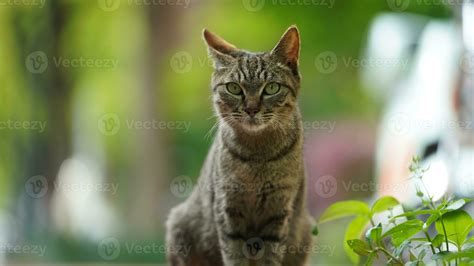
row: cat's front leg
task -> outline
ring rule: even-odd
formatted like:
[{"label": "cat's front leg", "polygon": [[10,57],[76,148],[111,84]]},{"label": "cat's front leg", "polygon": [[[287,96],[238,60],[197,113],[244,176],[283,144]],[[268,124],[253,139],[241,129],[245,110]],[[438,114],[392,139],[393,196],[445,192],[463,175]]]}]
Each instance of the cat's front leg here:
[{"label": "cat's front leg", "polygon": [[245,245],[245,241],[242,240],[226,239],[228,237],[224,236],[220,240],[222,259],[223,258],[224,265],[229,266],[239,266],[241,265],[246,266],[250,265],[249,262],[249,258],[245,254],[244,249]]},{"label": "cat's front leg", "polygon": [[249,265],[248,259],[244,253],[245,241],[242,232],[245,232],[245,221],[242,216],[241,211],[237,207],[230,206],[223,201],[217,201],[214,205],[215,221],[217,230],[220,249],[224,265],[241,265],[245,266]]},{"label": "cat's front leg", "polygon": [[262,242],[263,250],[264,250],[263,265],[281,265],[287,250],[287,241],[289,232],[289,228],[288,221],[292,211],[288,208],[284,208],[277,212],[275,211],[269,216],[265,219],[262,220],[258,227],[259,234],[261,238]]},{"label": "cat's front leg", "polygon": [[[220,241],[225,265],[281,265],[286,251],[286,242],[288,231],[287,218],[282,216],[281,218],[275,219],[260,231],[254,225],[234,223],[232,226],[222,226]],[[251,228],[250,232],[247,230]]]}]

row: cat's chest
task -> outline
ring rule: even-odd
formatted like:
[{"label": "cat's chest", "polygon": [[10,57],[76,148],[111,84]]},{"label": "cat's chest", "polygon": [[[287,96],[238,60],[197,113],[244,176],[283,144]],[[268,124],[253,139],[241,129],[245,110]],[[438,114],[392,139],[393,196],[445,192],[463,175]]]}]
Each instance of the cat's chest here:
[{"label": "cat's chest", "polygon": [[227,166],[222,173],[224,178],[220,178],[218,185],[218,190],[221,195],[224,205],[242,209],[241,211],[251,216],[260,214],[270,206],[275,205],[282,207],[289,204],[288,199],[293,198],[297,192],[301,179],[302,179],[300,165],[295,164],[291,167],[283,162],[279,164],[247,164]]}]

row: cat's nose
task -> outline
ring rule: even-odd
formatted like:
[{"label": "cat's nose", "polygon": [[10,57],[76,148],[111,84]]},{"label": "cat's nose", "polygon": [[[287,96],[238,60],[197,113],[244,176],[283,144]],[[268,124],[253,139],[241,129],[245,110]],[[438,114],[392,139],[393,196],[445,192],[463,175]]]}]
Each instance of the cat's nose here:
[{"label": "cat's nose", "polygon": [[244,110],[249,116],[253,118],[260,110],[260,108],[258,107],[248,107],[244,108]]}]

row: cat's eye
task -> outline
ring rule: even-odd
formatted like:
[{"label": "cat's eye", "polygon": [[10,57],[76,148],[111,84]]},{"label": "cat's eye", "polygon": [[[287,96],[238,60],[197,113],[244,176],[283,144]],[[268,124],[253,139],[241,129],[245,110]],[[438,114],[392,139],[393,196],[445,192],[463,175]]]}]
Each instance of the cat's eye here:
[{"label": "cat's eye", "polygon": [[227,83],[226,86],[227,91],[232,94],[237,95],[241,94],[242,92],[242,90],[240,86],[236,83],[230,82],[232,83]]},{"label": "cat's eye", "polygon": [[281,87],[280,84],[276,83],[277,82],[273,82],[268,84],[267,84],[264,89],[264,93],[268,95],[273,95],[279,92]]}]

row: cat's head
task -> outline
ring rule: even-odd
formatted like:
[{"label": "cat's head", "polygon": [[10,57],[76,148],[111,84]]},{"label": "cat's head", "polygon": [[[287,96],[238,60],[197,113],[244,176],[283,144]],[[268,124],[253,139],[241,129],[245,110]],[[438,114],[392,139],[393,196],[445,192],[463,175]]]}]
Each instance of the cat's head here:
[{"label": "cat's head", "polygon": [[211,84],[215,109],[222,122],[232,127],[247,131],[254,132],[264,129],[276,128],[285,125],[292,124],[297,107],[297,99],[300,83],[300,76],[298,70],[298,63],[300,44],[299,30],[293,25],[283,35],[275,47],[269,52],[254,53],[239,49],[218,36],[206,30],[203,33],[211,57],[214,62],[214,71]]}]

